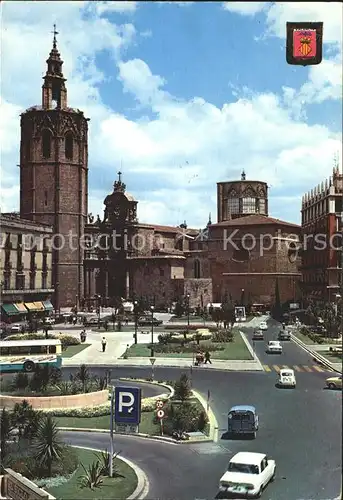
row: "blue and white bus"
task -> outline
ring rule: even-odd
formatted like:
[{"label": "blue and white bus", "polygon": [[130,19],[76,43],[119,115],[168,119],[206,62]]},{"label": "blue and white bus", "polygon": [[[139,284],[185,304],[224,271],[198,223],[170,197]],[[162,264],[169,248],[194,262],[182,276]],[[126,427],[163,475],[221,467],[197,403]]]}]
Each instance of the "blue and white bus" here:
[{"label": "blue and white bus", "polygon": [[5,341],[0,341],[0,373],[11,372],[34,372],[37,366],[42,366],[46,365],[59,368],[62,366],[62,345],[60,340],[56,339],[49,339],[47,340],[27,340]]}]

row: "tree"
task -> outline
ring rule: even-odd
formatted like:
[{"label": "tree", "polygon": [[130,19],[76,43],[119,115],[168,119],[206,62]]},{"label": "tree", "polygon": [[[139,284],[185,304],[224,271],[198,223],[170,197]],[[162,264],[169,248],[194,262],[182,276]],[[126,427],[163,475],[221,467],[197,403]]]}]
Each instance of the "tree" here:
[{"label": "tree", "polygon": [[76,380],[80,381],[83,387],[83,392],[86,392],[86,388],[88,381],[89,383],[90,377],[89,368],[84,364],[83,363],[80,367],[79,371],[76,373],[75,378]]},{"label": "tree", "polygon": [[235,314],[235,309],[234,304],[230,301],[225,301],[222,305],[221,307],[222,317],[224,324],[225,328],[228,324],[234,325],[236,319]]},{"label": "tree", "polygon": [[278,279],[276,279],[275,286],[275,301],[273,309],[272,314],[275,319],[279,321],[282,319],[282,309],[280,297],[279,284]]},{"label": "tree", "polygon": [[180,400],[183,402],[190,398],[192,392],[191,387],[191,383],[187,374],[182,374],[179,380],[175,382],[174,387],[175,394],[175,398]]},{"label": "tree", "polygon": [[4,407],[1,412],[0,419],[0,455],[2,465],[4,460],[8,453],[8,442],[10,439],[11,433],[14,429],[14,427],[11,416],[10,412]]},{"label": "tree", "polygon": [[183,302],[179,298],[175,305],[174,312],[174,313],[176,317],[180,317],[183,316],[184,312],[185,312],[185,308]]},{"label": "tree", "polygon": [[22,437],[32,440],[36,434],[42,417],[42,413],[34,410],[32,406],[25,399],[20,403],[16,403],[14,407],[12,416],[14,424],[18,427],[19,433],[19,438]]},{"label": "tree", "polygon": [[64,449],[64,445],[60,439],[56,423],[50,415],[48,415],[43,418],[38,427],[36,436],[34,440],[33,447],[35,451],[35,458],[42,468],[46,469],[49,477],[52,477],[52,470],[53,462],[61,459],[62,453]]}]

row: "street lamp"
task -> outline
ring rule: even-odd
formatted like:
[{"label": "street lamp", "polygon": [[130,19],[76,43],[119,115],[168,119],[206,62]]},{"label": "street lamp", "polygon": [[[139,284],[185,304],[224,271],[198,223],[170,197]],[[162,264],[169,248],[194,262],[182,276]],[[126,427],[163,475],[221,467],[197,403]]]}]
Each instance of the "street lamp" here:
[{"label": "street lamp", "polygon": [[134,343],[137,344],[137,338],[138,320],[138,312],[137,308],[138,304],[137,301],[134,301],[134,314],[135,328],[134,339]]},{"label": "street lamp", "polygon": [[155,357],[154,356],[154,306],[152,306],[150,307],[151,311],[151,358]]},{"label": "street lamp", "polygon": [[189,334],[190,320],[190,294],[187,294],[187,331]]},{"label": "street lamp", "polygon": [[98,328],[100,328],[100,309],[101,299],[101,295],[96,295],[97,308],[98,324]]}]

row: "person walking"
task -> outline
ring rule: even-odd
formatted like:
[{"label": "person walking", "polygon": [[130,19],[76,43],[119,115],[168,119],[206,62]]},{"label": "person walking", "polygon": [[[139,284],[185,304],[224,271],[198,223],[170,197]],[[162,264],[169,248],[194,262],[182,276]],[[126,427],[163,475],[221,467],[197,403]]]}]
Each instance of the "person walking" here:
[{"label": "person walking", "polygon": [[104,337],[103,337],[101,342],[102,346],[102,352],[105,352],[107,344],[106,338]]},{"label": "person walking", "polygon": [[211,352],[207,351],[205,353],[205,359],[204,364],[207,364],[209,362],[211,365],[212,363],[210,357],[210,353]]}]

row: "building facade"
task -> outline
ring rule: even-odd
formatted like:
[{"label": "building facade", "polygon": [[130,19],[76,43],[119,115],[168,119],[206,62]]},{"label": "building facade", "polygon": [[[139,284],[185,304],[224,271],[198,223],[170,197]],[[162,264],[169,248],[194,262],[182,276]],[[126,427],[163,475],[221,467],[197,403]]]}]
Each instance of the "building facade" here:
[{"label": "building facade", "polygon": [[22,218],[52,226],[54,235],[52,249],[53,284],[55,289],[54,304],[57,310],[60,306],[74,306],[83,294],[83,251],[81,244],[87,219],[88,167],[88,121],[80,110],[68,107],[66,86],[62,71],[63,62],[57,49],[56,38],[54,34],[53,47],[47,60],[47,68],[42,89],[42,105],[30,107],[21,116],[20,171],[20,214]]},{"label": "building facade", "polygon": [[302,201],[302,236],[303,244],[301,270],[302,274],[302,287],[304,296],[308,300],[312,300],[320,302],[334,301],[341,288],[342,268],[342,225],[343,203],[343,176],[336,164],[330,177],[303,196]]},{"label": "building facade", "polygon": [[1,298],[2,304],[1,318],[5,320],[19,319],[29,311],[34,313],[46,310],[52,310],[51,302],[54,291],[52,284],[52,256],[51,245],[53,232],[51,227],[47,225],[34,223],[20,218],[18,214],[7,215],[1,214],[0,218],[1,232],[2,237],[0,266],[1,284]]}]

